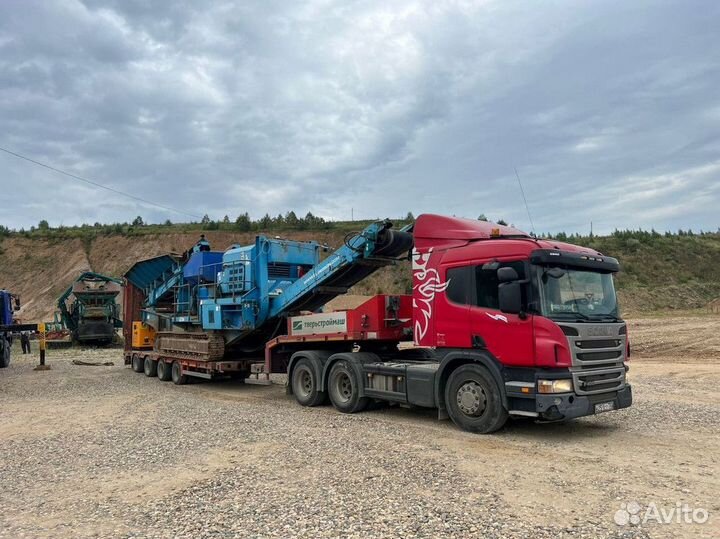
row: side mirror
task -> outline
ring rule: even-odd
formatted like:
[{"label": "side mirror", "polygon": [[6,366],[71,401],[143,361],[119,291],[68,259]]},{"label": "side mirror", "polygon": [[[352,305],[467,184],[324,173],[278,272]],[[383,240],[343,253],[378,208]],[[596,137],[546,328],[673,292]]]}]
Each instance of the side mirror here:
[{"label": "side mirror", "polygon": [[497,270],[497,278],[500,283],[506,283],[519,280],[519,277],[517,272],[514,268],[510,267],[502,267]]},{"label": "side mirror", "polygon": [[19,297],[15,297],[15,305],[14,309],[15,311],[19,311],[21,307],[20,303],[20,299]]},{"label": "side mirror", "polygon": [[[521,297],[521,286],[519,282],[514,281],[512,282],[505,282],[500,284],[498,289],[499,297],[499,308],[502,312],[510,314],[518,314],[522,312]],[[517,276],[516,272],[511,268],[500,268],[503,269],[509,269]]]}]

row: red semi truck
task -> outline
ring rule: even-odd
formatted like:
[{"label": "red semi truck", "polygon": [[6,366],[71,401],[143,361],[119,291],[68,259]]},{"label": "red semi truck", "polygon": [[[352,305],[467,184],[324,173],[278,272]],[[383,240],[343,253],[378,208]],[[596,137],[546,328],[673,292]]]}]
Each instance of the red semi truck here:
[{"label": "red semi truck", "polygon": [[[450,417],[460,428],[483,434],[499,430],[512,415],[546,421],[564,420],[629,407],[633,399],[626,377],[629,348],[626,325],[619,314],[612,276],[620,269],[617,260],[590,249],[555,241],[537,239],[515,228],[478,221],[426,214],[419,216],[411,230],[413,295],[377,295],[355,309],[337,312],[303,314],[287,317],[287,329],[266,343],[263,365],[253,364],[255,373],[288,373],[288,390],[302,406],[317,406],[329,400],[335,408],[344,413],[360,412],[373,400],[438,409],[440,419]],[[224,373],[217,366],[229,360],[228,356],[206,368],[205,361],[187,368],[189,358],[145,353],[152,361],[162,360],[166,366],[178,364],[178,376],[192,376],[195,369],[203,379]],[[226,364],[230,373],[258,360],[245,356],[240,362]],[[127,350],[126,362],[131,363],[139,351]],[[134,320],[131,312],[123,319]]]}]

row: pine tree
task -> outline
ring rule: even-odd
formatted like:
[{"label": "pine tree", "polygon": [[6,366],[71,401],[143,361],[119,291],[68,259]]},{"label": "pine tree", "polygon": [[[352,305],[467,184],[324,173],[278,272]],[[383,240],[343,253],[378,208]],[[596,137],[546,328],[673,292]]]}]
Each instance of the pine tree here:
[{"label": "pine tree", "polygon": [[249,215],[246,211],[245,213],[238,216],[236,220],[236,227],[239,231],[246,232],[251,230],[252,223]]},{"label": "pine tree", "polygon": [[270,228],[272,225],[273,220],[272,219],[267,212],[261,219],[259,222],[259,225],[262,230],[266,230]]}]

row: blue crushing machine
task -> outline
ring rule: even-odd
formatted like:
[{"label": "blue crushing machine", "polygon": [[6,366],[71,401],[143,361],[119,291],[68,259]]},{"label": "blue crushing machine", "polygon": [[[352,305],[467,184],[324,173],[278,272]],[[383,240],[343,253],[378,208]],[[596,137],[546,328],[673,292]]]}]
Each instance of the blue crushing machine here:
[{"label": "blue crushing machine", "polygon": [[370,225],[360,232],[346,236],[344,244],[321,261],[321,252],[326,248],[314,241],[299,241],[257,236],[252,245],[233,245],[224,252],[212,251],[205,237],[181,257],[165,255],[136,263],[125,275],[125,319],[126,351],[129,350],[132,323],[152,329],[154,351],[167,357],[180,357],[211,361],[249,357],[257,354],[269,339],[285,332],[287,317],[303,311],[315,311],[381,267],[393,263],[412,248],[412,234],[394,229],[388,220]]}]

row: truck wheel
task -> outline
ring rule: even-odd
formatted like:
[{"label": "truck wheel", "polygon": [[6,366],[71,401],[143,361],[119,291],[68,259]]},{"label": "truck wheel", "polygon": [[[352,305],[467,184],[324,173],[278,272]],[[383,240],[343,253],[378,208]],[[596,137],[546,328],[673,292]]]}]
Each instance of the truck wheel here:
[{"label": "truck wheel", "polygon": [[455,424],[464,430],[484,434],[494,432],[502,427],[508,419],[508,414],[503,405],[500,392],[495,381],[490,373],[483,367],[473,364],[468,364],[460,367],[451,373],[445,389],[445,404],[448,414]]},{"label": "truck wheel", "polygon": [[341,412],[346,413],[353,413],[361,411],[367,407],[369,400],[367,397],[360,397],[359,393],[360,383],[354,371],[347,361],[341,360],[333,365],[329,377],[328,386],[330,399],[334,407]]},{"label": "truck wheel", "polygon": [[0,336],[0,368],[6,368],[9,366],[11,358],[11,351],[9,343],[4,336]]},{"label": "truck wheel", "polygon": [[178,385],[182,385],[187,383],[187,375],[182,374],[182,368],[181,364],[177,361],[172,363],[171,373],[171,377],[174,384]]},{"label": "truck wheel", "polygon": [[292,389],[297,402],[303,406],[317,406],[325,402],[327,395],[325,392],[318,390],[318,381],[311,363],[307,358],[301,358],[294,368],[292,376]]},{"label": "truck wheel", "polygon": [[136,354],[132,354],[132,360],[131,364],[132,366],[132,370],[137,373],[142,373],[144,370],[144,363],[142,359]]},{"label": "truck wheel", "polygon": [[157,374],[158,378],[162,381],[170,381],[172,376],[171,370],[171,366],[165,360],[161,359],[157,363]]},{"label": "truck wheel", "polygon": [[144,372],[146,376],[151,377],[157,376],[158,365],[157,361],[151,359],[146,357],[144,361]]}]

